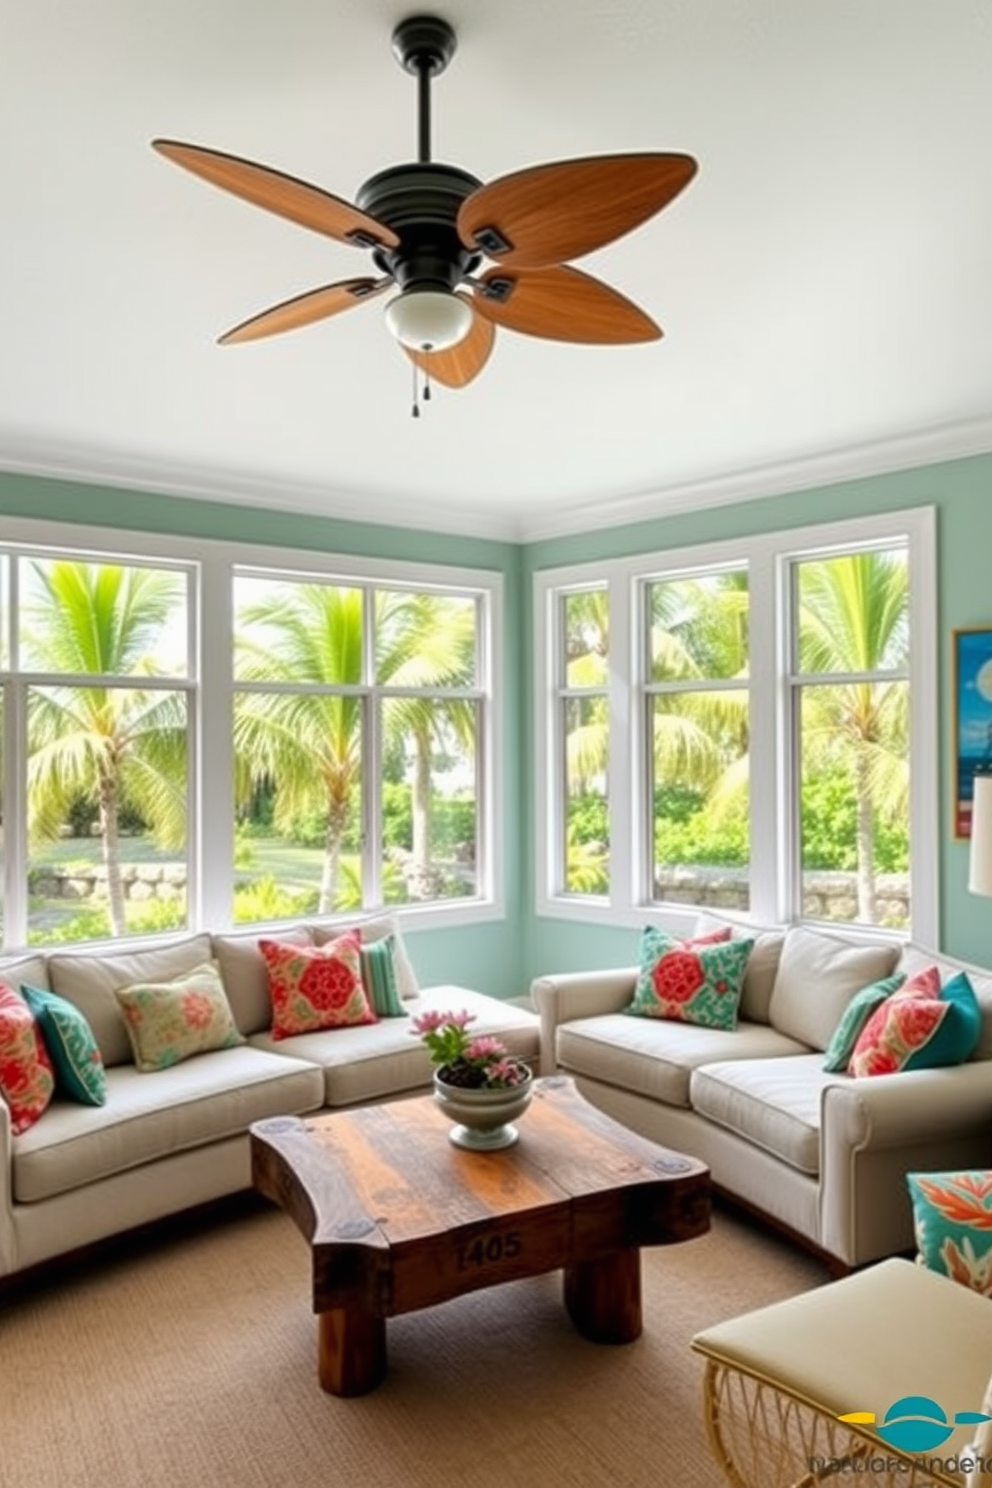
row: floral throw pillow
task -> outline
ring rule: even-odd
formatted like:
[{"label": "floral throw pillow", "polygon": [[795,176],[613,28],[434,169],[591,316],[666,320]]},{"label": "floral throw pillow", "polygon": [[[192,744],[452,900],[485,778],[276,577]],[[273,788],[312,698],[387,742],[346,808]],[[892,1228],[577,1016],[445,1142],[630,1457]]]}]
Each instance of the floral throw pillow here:
[{"label": "floral throw pillow", "polygon": [[360,930],[345,933],[322,946],[295,946],[264,939],[259,941],[259,947],[268,968],[270,995],[273,1009],[272,1038],[277,1040],[313,1031],[377,1022],[362,979]]},{"label": "floral throw pillow", "polygon": [[87,1020],[75,1005],[53,992],[22,985],[21,993],[35,1018],[53,1065],[57,1090],[62,1095],[83,1104],[98,1106],[105,1104],[107,1097],[107,1084],[104,1064],[92,1030]]},{"label": "floral throw pillow", "polygon": [[853,1076],[872,1076],[922,1068],[932,1068],[962,1063],[972,1054],[980,1034],[981,1011],[969,979],[964,973],[958,973],[941,988],[939,970],[933,966],[918,974],[872,1012],[856,1042],[847,1070]]},{"label": "floral throw pillow", "polygon": [[205,963],[171,982],[139,984],[115,990],[114,995],[123,1015],[136,1066],[141,1073],[162,1070],[198,1054],[235,1046],[245,1042],[234,1022],[218,968],[212,963]]},{"label": "floral throw pillow", "polygon": [[923,1174],[908,1173],[907,1181],[913,1206],[915,1233],[920,1259],[926,1266],[992,1299],[992,1171],[961,1171]]},{"label": "floral throw pillow", "polygon": [[52,1064],[31,1011],[23,997],[7,984],[0,982],[0,1095],[10,1109],[12,1130],[16,1136],[22,1134],[38,1121],[52,1100],[55,1086]]},{"label": "floral throw pillow", "polygon": [[642,932],[639,975],[632,1004],[626,1011],[634,1015],[686,1022],[718,1029],[732,1029],[736,1026],[739,1003],[749,954],[754,942],[750,938],[714,940],[707,936],[697,941],[677,941],[652,926]]}]

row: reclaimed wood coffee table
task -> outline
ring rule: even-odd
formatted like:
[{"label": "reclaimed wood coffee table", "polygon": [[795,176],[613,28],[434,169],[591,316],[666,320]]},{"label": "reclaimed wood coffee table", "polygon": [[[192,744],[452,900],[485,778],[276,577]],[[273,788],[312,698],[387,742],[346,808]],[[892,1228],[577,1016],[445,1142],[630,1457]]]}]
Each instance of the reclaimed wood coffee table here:
[{"label": "reclaimed wood coffee table", "polygon": [[539,1079],[516,1146],[496,1152],[465,1151],[448,1142],[448,1122],[430,1096],[300,1118],[275,1118],[251,1126],[252,1175],[255,1187],[285,1209],[311,1244],[313,1309],[318,1316],[319,1383],[333,1395],[354,1396],[373,1390],[386,1373],[386,1318],[440,1303],[479,1288],[563,1269],[565,1308],[580,1334],[599,1343],[627,1343],[641,1333],[640,1246],[680,1242],[704,1234],[710,1226],[710,1182],[706,1166],[637,1136],[586,1102],[564,1077]]}]

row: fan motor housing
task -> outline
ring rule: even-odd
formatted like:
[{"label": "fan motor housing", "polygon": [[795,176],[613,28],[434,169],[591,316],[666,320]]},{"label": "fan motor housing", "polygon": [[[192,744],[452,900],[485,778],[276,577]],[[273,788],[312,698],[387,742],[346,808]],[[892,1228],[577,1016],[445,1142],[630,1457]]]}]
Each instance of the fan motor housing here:
[{"label": "fan motor housing", "polygon": [[373,257],[378,266],[393,277],[401,289],[438,285],[451,291],[481,263],[481,255],[466,246],[457,233],[457,215],[462,202],[483,184],[478,178],[457,167],[435,163],[412,163],[386,169],[367,180],[357,192],[356,203],[360,209],[391,228],[401,240],[397,248],[376,247]]}]

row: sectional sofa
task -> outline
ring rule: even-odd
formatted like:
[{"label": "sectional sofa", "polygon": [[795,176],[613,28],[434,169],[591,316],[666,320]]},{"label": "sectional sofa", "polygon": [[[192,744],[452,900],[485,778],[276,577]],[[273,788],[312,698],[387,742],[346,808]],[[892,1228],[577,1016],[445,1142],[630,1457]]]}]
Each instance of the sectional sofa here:
[{"label": "sectional sofa", "polygon": [[[57,1096],[30,1127],[15,1136],[8,1106],[0,1098],[0,1278],[112,1235],[251,1186],[248,1129],[258,1119],[393,1098],[429,1089],[432,1071],[425,1047],[411,1034],[410,1015],[427,1008],[466,1009],[476,1015],[475,1032],[497,1034],[511,1051],[537,1067],[540,1035],[534,1013],[456,985],[420,989],[395,921],[384,916],[361,924],[363,942],[370,944],[390,936],[401,1015],[274,1040],[268,969],[259,948],[259,932],[191,935],[152,948],[91,951],[61,948],[0,962],[0,983],[52,991],[82,1013],[94,1035],[106,1074],[106,1103],[92,1106]],[[140,984],[170,983],[213,961],[219,970],[238,1041],[149,1073],[138,1068],[116,991]],[[279,943],[308,947],[328,940],[343,928],[298,923],[268,933]]]},{"label": "sectional sofa", "polygon": [[[542,1022],[542,1067],[571,1075],[581,1093],[606,1112],[658,1143],[690,1153],[708,1164],[716,1187],[769,1218],[823,1254],[838,1272],[914,1248],[913,1219],[905,1172],[992,1167],[992,973],[915,945],[853,939],[804,927],[758,932],[730,924],[733,937],[751,937],[736,1027],[722,1029],[629,1014],[639,967],[540,976],[530,992]],[[912,977],[935,965],[944,984],[964,970],[980,1005],[980,1035],[971,1056],[960,1065],[857,1077],[824,1071],[824,1053],[846,1008],[861,988],[896,971]],[[700,921],[695,934],[711,934],[729,926],[710,917]]]}]

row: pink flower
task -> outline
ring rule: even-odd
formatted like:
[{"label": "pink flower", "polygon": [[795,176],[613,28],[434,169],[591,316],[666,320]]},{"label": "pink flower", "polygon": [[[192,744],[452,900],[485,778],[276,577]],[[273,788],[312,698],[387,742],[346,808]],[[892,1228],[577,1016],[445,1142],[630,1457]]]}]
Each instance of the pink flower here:
[{"label": "pink flower", "polygon": [[455,1013],[439,1010],[428,1010],[413,1018],[412,1022],[413,1026],[412,1030],[417,1036],[435,1032],[439,1029],[450,1025],[463,1029],[471,1022],[475,1020],[475,1015],[470,1014],[465,1010]]},{"label": "pink flower", "polygon": [[490,1035],[481,1035],[472,1040],[467,1046],[464,1052],[464,1057],[470,1061],[477,1061],[487,1063],[491,1063],[493,1059],[497,1059],[504,1055],[506,1051],[500,1040]]}]

